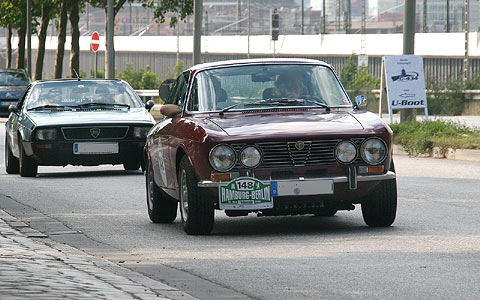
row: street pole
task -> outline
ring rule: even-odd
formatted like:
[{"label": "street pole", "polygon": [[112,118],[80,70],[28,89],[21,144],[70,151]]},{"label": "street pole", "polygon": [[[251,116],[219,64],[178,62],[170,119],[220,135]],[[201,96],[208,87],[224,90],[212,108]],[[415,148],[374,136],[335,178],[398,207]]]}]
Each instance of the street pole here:
[{"label": "street pole", "polygon": [[301,35],[304,35],[304,0],[302,0],[301,3]]},{"label": "street pole", "polygon": [[464,23],[465,41],[464,66],[463,75],[463,82],[465,83],[468,78],[469,57],[469,18],[470,2],[469,0],[465,0],[465,10],[464,8],[465,15],[464,19],[465,19]]},{"label": "street pole", "polygon": [[194,12],[193,45],[193,65],[199,64],[201,61],[201,37],[202,13],[203,5],[202,0],[194,0]]},{"label": "street pole", "polygon": [[326,0],[323,0],[322,15],[323,24],[322,25],[322,34],[326,34]]},{"label": "street pole", "polygon": [[250,16],[251,18],[250,11],[250,0],[248,0],[247,4],[248,6],[248,29],[247,46],[247,58],[250,58],[250,43],[251,25],[251,21]]},{"label": "street pole", "polygon": [[[404,5],[404,11],[403,34],[403,55],[409,55],[414,54],[415,29],[416,17],[416,0],[405,0]],[[400,122],[408,121],[416,119],[416,113],[414,109],[402,109],[400,115]]]},{"label": "street pole", "polygon": [[449,2],[451,1],[447,0],[446,1],[446,28],[445,28],[447,33],[450,32],[450,6]]},{"label": "street pole", "polygon": [[27,48],[27,72],[30,78],[31,78],[32,73],[31,62],[32,64],[31,41],[31,35],[32,27],[31,29],[32,20],[32,16],[31,11],[32,7],[31,6],[31,0],[27,0],[26,4],[27,16],[27,21],[26,19],[27,24],[26,28]]},{"label": "street pole", "polygon": [[107,45],[106,66],[106,71],[105,78],[114,79],[114,48],[113,50],[114,42],[114,0],[107,0],[107,28],[106,41]]},{"label": "street pole", "polygon": [[427,24],[427,19],[428,21],[427,14],[427,0],[423,0],[423,11],[422,32],[425,33],[428,31]]}]

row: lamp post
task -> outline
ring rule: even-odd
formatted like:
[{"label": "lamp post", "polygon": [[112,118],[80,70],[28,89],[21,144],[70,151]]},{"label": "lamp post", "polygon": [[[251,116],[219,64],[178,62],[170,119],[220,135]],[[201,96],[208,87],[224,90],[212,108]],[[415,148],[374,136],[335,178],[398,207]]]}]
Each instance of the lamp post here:
[{"label": "lamp post", "polygon": [[195,65],[200,63],[201,61],[201,35],[202,15],[203,5],[202,0],[194,0],[194,17],[193,40],[193,64]]}]

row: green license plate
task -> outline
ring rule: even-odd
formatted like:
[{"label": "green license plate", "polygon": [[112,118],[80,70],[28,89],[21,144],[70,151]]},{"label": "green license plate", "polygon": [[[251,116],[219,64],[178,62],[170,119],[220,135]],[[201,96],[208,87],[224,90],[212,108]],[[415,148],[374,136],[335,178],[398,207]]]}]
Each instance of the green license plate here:
[{"label": "green license plate", "polygon": [[235,210],[247,210],[266,209],[273,208],[273,199],[271,191],[271,184],[266,184],[256,178],[248,177],[240,177],[219,186],[219,205],[220,209]]}]

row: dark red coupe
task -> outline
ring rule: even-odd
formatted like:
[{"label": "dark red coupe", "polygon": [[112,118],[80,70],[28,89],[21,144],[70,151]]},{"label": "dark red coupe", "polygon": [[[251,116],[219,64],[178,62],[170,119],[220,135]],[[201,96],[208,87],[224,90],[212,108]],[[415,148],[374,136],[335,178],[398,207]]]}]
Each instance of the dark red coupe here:
[{"label": "dark red coupe", "polygon": [[374,114],[359,110],[365,99],[359,95],[352,104],[331,66],[320,61],[300,59],[256,59],[218,62],[198,65],[185,71],[175,80],[166,80],[160,88],[160,94],[166,103],[161,110],[164,118],[151,129],[145,147],[147,203],[150,220],[157,223],[172,223],[176,217],[178,202],[184,229],[189,234],[208,234],[213,230],[215,209],[224,210],[228,216],[245,216],[251,213],[268,216],[281,215],[313,214],[319,216],[332,216],[339,210],[353,210],[360,203],[365,222],[370,226],[390,226],[395,220],[397,203],[396,178],[392,157],[392,130]]}]

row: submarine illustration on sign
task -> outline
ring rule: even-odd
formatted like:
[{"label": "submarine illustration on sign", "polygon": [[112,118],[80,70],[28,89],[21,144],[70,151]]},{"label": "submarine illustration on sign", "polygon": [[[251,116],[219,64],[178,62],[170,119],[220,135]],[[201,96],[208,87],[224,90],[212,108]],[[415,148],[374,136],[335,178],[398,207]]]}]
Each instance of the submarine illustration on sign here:
[{"label": "submarine illustration on sign", "polygon": [[403,68],[400,75],[393,76],[391,77],[393,81],[408,81],[417,80],[419,75],[419,73],[415,72],[406,72]]}]

